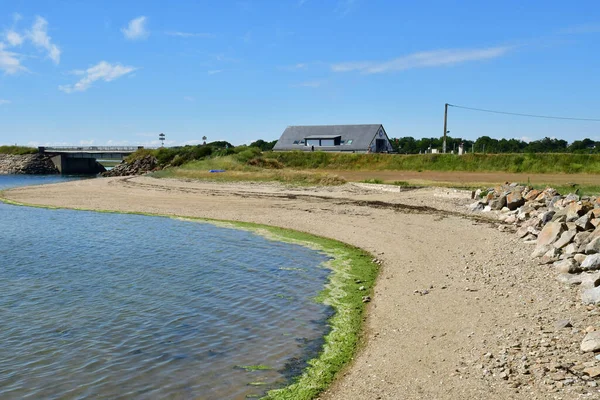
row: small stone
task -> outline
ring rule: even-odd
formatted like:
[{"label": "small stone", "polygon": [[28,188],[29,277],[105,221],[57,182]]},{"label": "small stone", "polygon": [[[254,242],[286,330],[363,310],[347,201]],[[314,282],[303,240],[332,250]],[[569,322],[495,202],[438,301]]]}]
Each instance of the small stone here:
[{"label": "small stone", "polygon": [[367,303],[371,301],[371,300],[370,296],[363,296],[362,298],[362,302],[365,303]]},{"label": "small stone", "polygon": [[582,352],[591,352],[595,351],[600,350],[600,331],[594,331],[587,333],[582,342],[580,347]]},{"label": "small stone", "polygon": [[600,253],[598,254],[592,254],[587,256],[581,264],[581,269],[585,271],[590,270],[596,270],[600,269]]},{"label": "small stone", "polygon": [[359,289],[359,291],[363,291],[366,290],[365,286],[360,286]]},{"label": "small stone", "polygon": [[584,369],[583,372],[588,375],[590,376],[588,377],[594,378],[598,376],[600,376],[600,367],[596,366],[594,367],[589,367]]},{"label": "small stone", "polygon": [[554,326],[556,330],[572,327],[570,320],[566,319],[562,319],[564,320],[559,320],[555,322]]},{"label": "small stone", "polygon": [[589,244],[586,245],[585,249],[585,253],[587,254],[591,254],[600,253],[600,237],[596,237],[596,238],[592,240]]}]

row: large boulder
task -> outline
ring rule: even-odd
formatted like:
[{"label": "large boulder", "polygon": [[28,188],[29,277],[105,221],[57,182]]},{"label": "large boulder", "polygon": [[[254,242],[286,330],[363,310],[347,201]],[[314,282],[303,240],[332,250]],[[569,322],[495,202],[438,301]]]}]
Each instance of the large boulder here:
[{"label": "large boulder", "polygon": [[576,230],[569,230],[564,232],[563,232],[558,240],[553,243],[553,246],[558,249],[560,249],[566,246],[571,243],[575,236],[576,236],[577,232]]},{"label": "large boulder", "polygon": [[557,272],[562,273],[576,273],[580,271],[579,265],[574,259],[570,258],[569,259],[561,260],[554,263],[554,266]]},{"label": "large boulder", "polygon": [[560,236],[567,228],[566,224],[559,222],[551,222],[546,224],[540,233],[537,244],[539,246],[549,245],[555,242]]},{"label": "large boulder", "polygon": [[506,205],[509,209],[510,210],[516,210],[517,208],[522,206],[525,202],[525,200],[522,195],[521,191],[511,191],[506,197]]}]

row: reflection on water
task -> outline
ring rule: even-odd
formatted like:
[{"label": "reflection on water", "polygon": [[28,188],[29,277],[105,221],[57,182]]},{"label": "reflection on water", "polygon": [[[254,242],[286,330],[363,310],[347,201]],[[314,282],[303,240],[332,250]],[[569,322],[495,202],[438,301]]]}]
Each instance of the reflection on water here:
[{"label": "reflection on water", "polygon": [[[300,246],[270,241],[248,232],[165,218],[18,207],[0,204],[0,322],[0,399],[40,398],[106,398],[241,399],[282,385],[305,364],[301,361],[315,355],[327,330],[325,322],[332,310],[311,300],[323,287],[329,271],[318,266],[327,259],[324,255]],[[238,367],[261,364],[272,369],[251,371]],[[0,179],[0,186],[15,186],[4,182]]]}]

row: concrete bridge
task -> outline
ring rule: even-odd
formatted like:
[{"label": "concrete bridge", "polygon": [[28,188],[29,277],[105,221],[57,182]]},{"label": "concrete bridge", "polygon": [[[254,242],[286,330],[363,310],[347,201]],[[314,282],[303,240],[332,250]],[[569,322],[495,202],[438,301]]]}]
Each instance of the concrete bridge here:
[{"label": "concrete bridge", "polygon": [[71,146],[67,147],[38,147],[39,154],[50,156],[53,163],[62,174],[93,174],[101,172],[105,169],[98,165],[97,160],[122,160],[126,157],[139,149],[143,148],[143,146],[116,147],[110,146],[90,146],[84,147]]}]

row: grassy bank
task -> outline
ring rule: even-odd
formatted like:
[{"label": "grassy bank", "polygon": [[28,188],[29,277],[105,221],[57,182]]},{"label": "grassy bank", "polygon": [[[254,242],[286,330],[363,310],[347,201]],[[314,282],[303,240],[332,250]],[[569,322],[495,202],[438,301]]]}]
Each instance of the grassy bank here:
[{"label": "grassy bank", "polygon": [[357,154],[314,152],[269,152],[262,155],[264,159],[275,160],[286,168],[305,169],[364,170],[449,171],[488,172],[533,173],[563,173],[568,174],[577,173],[600,174],[600,154],[552,154],[546,153],[524,154],[468,154],[461,156],[445,154],[398,155],[394,154]]},{"label": "grassy bank", "polygon": [[[314,300],[335,308],[335,315],[328,321],[331,329],[324,339],[325,343],[318,357],[308,361],[308,368],[287,387],[269,391],[263,399],[274,400],[307,400],[312,399],[329,386],[339,371],[350,362],[360,345],[360,333],[366,309],[361,297],[372,294],[378,270],[378,266],[372,262],[372,256],[360,249],[335,240],[286,229],[250,223],[212,220],[207,219],[168,215],[131,212],[124,212],[124,214],[138,214],[152,216],[175,218],[214,224],[233,228],[250,230],[273,240],[283,241],[303,245],[326,253],[333,258],[325,266],[333,271],[325,288]],[[0,201],[12,205],[56,209],[58,207],[48,207],[18,203],[3,198],[0,191]],[[252,373],[252,369],[261,369],[260,366],[250,366],[248,372]],[[78,209],[82,211],[115,212],[104,210],[90,210]],[[360,291],[359,286],[364,286],[366,290]]]},{"label": "grassy bank", "polygon": [[39,149],[35,148],[22,146],[0,146],[0,154],[18,155],[33,154],[37,153]]}]

